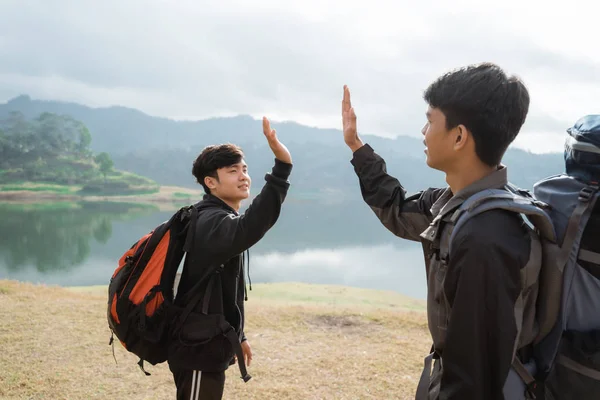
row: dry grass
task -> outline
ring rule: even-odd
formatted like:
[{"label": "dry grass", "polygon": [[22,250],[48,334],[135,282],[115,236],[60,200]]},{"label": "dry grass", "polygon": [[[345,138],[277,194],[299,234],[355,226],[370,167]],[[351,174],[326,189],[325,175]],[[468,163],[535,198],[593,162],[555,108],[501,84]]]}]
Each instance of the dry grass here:
[{"label": "dry grass", "polygon": [[[240,380],[238,368],[229,368],[224,399],[412,399],[424,356],[430,346],[423,303],[392,293],[340,287],[297,284],[265,284],[254,286],[247,304],[248,325],[246,330],[254,353],[254,360],[249,370],[254,379],[245,384]],[[115,345],[116,364],[108,345],[109,331],[106,322],[106,287],[63,289],[0,280],[0,349],[0,399],[173,399],[175,393],[171,375],[166,364],[147,367],[153,376],[145,377],[136,365],[137,359],[119,345]]]}]

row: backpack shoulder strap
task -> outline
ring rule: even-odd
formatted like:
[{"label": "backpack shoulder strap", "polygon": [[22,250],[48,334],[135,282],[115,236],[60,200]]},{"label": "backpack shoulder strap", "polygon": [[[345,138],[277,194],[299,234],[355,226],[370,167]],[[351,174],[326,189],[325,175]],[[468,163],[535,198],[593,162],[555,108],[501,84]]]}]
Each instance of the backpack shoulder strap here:
[{"label": "backpack shoulder strap", "polygon": [[543,210],[549,206],[533,198],[519,193],[512,192],[508,189],[487,189],[477,193],[465,200],[459,208],[452,213],[451,220],[453,227],[450,239],[448,244],[450,253],[453,240],[456,234],[460,229],[469,219],[486,211],[494,209],[502,209],[520,214],[528,219],[537,229],[544,238],[553,242],[556,242],[556,235],[553,223],[550,216]]},{"label": "backpack shoulder strap", "polygon": [[524,191],[516,191],[513,186],[505,189],[490,189],[482,191],[472,196],[462,204],[452,217],[455,222],[455,226],[451,234],[448,246],[450,250],[454,237],[460,228],[469,219],[491,209],[501,209],[520,214],[523,219],[530,227],[531,246],[530,259],[526,266],[521,269],[521,280],[524,290],[539,280],[540,284],[538,297],[542,300],[538,309],[540,326],[537,341],[549,333],[556,322],[560,307],[560,294],[562,290],[562,277],[563,269],[560,265],[561,250],[557,244],[557,237],[554,224],[550,216],[546,211],[550,206],[536,199]]},{"label": "backpack shoulder strap", "polygon": [[[599,187],[595,185],[590,185],[581,189],[578,198],[578,202],[574,210],[569,219],[565,232],[560,254],[559,264],[563,269],[569,258],[573,247],[577,239],[581,237],[584,228],[582,224],[584,216],[588,216],[595,206],[598,196]],[[600,255],[596,253],[584,251],[580,256],[588,258],[597,262]]]}]

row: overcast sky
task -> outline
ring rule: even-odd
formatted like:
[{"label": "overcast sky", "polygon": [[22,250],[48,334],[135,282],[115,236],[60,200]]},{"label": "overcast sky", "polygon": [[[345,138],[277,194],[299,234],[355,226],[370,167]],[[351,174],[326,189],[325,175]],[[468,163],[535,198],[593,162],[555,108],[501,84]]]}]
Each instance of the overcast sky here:
[{"label": "overcast sky", "polygon": [[497,62],[510,73],[517,73],[530,89],[532,101],[528,120],[515,144],[536,151],[562,151],[565,129],[582,115],[600,112],[600,54],[598,47],[597,7],[592,0],[560,2],[560,8],[549,6],[547,1],[511,0],[484,7],[472,1],[379,1],[195,0],[39,0],[0,0],[0,103],[23,93],[35,98],[73,101],[92,106],[125,105],[156,116],[191,119],[240,114],[267,115],[276,120],[292,120],[312,126],[341,128],[340,105],[343,83],[350,86],[361,132],[385,136],[418,135],[424,119],[423,89],[441,73],[469,63],[488,61]]}]

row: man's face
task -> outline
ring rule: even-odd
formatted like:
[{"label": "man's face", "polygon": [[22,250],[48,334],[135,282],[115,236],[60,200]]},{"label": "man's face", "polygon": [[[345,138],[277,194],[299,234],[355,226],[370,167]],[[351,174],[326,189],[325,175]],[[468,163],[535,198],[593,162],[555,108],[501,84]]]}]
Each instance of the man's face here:
[{"label": "man's face", "polygon": [[424,136],[423,142],[426,147],[425,152],[427,165],[432,168],[446,173],[454,161],[457,153],[453,150],[455,139],[453,134],[446,128],[446,117],[440,109],[429,106],[426,112],[427,121],[421,132]]},{"label": "man's face", "polygon": [[217,172],[218,180],[210,178],[215,188],[211,188],[211,193],[224,200],[237,202],[248,198],[250,193],[251,179],[248,173],[248,168],[243,158],[239,163],[218,169]]}]

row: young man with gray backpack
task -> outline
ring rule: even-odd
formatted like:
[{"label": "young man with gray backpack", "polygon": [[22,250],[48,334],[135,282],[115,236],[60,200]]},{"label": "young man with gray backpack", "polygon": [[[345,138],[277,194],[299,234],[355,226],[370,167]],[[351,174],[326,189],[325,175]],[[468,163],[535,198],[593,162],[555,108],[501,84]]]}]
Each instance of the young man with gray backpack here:
[{"label": "young man with gray backpack", "polygon": [[[445,172],[449,188],[430,188],[408,197],[398,180],[387,174],[384,160],[367,144],[363,144],[357,133],[355,112],[351,105],[349,91],[345,87],[342,108],[345,142],[353,152],[352,160],[364,200],[387,228],[397,236],[422,243],[428,284],[428,319],[433,345],[417,388],[416,399],[512,399],[542,398],[544,386],[538,383],[545,378],[550,399],[593,397],[593,381],[574,389],[574,375],[562,367],[580,364],[575,370],[595,376],[590,357],[582,356],[583,341],[579,335],[575,346],[569,346],[569,333],[561,334],[565,329],[584,330],[597,329],[592,320],[600,298],[597,281],[587,275],[573,273],[580,234],[591,208],[585,199],[593,200],[596,192],[572,177],[552,178],[537,184],[534,196],[509,184],[501,158],[525,121],[529,105],[528,91],[517,77],[508,77],[497,65],[485,63],[453,71],[439,78],[426,89],[424,97],[428,104],[427,122],[423,130],[428,166]],[[559,218],[553,215],[574,215],[567,229],[568,242],[564,241]],[[589,136],[574,136],[579,144],[571,149],[592,149]],[[572,291],[577,285],[588,288],[585,292]],[[578,153],[578,160],[589,162],[589,157]],[[597,332],[585,337],[591,340]],[[567,154],[573,159],[574,150]]]},{"label": "young man with gray backpack", "polygon": [[[538,237],[517,213],[498,208],[463,219],[459,210],[464,203],[474,196],[492,194],[497,191],[510,196],[507,168],[501,162],[503,155],[520,130],[527,116],[529,105],[529,94],[521,80],[514,76],[509,76],[496,64],[484,63],[454,70],[436,79],[424,92],[427,120],[422,130],[427,166],[445,173],[448,187],[426,189],[409,196],[399,181],[388,173],[385,162],[368,144],[363,144],[357,132],[356,115],[351,103],[349,90],[345,86],[342,107],[344,141],[353,153],[352,164],[358,178],[363,199],[387,229],[401,238],[422,243],[428,289],[427,300],[428,325],[433,344],[417,387],[416,400],[521,399],[527,390],[516,371],[513,361],[518,360],[534,373],[532,350],[537,285],[524,280],[539,271],[541,263],[541,247]],[[531,212],[537,212],[551,236],[552,224],[542,211],[532,205]],[[526,199],[523,203],[531,205],[534,200]]]},{"label": "young man with gray backpack", "polygon": [[[504,391],[505,399],[519,398],[557,400],[592,400],[600,397],[600,239],[600,189],[600,115],[588,115],[581,118],[569,129],[564,151],[566,172],[543,179],[534,185],[533,195],[509,184],[503,189],[488,189],[469,197],[454,213],[447,254],[451,254],[452,243],[459,230],[470,218],[492,209],[502,209],[521,214],[532,226],[532,244],[540,247],[520,273],[523,291],[523,298],[529,298],[531,307],[523,302],[523,320],[519,328],[520,336],[532,338],[530,363],[524,365],[517,356],[513,361]],[[525,384],[526,392],[521,394],[521,383]]]}]

